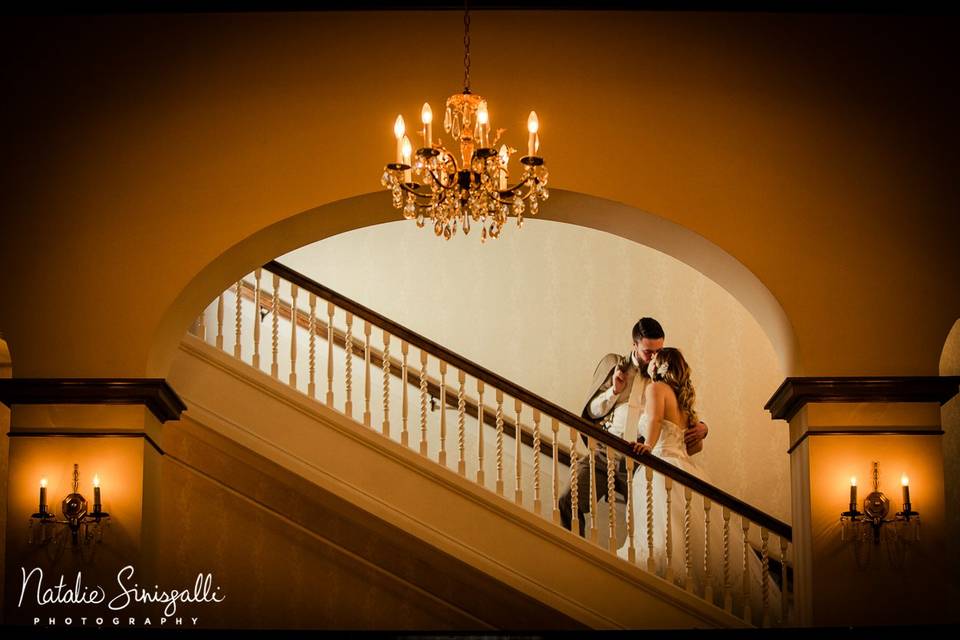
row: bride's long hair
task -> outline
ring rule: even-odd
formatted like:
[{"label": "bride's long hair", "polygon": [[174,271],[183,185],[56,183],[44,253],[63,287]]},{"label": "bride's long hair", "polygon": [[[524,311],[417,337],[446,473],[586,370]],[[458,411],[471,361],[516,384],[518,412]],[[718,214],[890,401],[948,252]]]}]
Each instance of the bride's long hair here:
[{"label": "bride's long hair", "polygon": [[698,424],[699,419],[694,408],[696,394],[691,381],[690,368],[681,352],[677,348],[665,347],[660,350],[656,356],[657,365],[652,377],[653,381],[662,381],[672,388],[676,395],[680,411],[687,414],[688,427]]}]

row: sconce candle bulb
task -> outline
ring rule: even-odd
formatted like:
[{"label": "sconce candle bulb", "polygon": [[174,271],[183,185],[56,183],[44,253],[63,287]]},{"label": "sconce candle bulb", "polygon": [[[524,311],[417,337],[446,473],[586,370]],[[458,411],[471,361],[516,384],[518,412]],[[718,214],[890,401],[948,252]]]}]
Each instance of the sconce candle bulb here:
[{"label": "sconce candle bulb", "polygon": [[850,480],[850,512],[856,512],[857,496],[856,477],[852,476]]},{"label": "sconce candle bulb", "polygon": [[39,509],[38,513],[42,514],[46,514],[47,502],[47,478],[42,478],[40,483]]},{"label": "sconce candle bulb", "polygon": [[94,513],[101,513],[101,495],[100,482],[99,475],[95,475],[93,479],[94,491]]},{"label": "sconce candle bulb", "polygon": [[909,513],[911,509],[910,501],[909,486],[909,479],[906,474],[902,474],[901,480],[902,488],[902,492],[904,507],[904,512]]}]

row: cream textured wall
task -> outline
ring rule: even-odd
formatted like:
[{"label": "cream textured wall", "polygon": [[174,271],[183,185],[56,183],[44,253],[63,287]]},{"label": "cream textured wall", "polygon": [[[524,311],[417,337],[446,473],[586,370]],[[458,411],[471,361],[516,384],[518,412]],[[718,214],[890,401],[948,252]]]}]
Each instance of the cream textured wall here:
[{"label": "cream textured wall", "polygon": [[462,237],[446,242],[405,222],[388,223],[327,238],[282,256],[279,261],[579,415],[596,362],[605,352],[629,350],[631,325],[643,314],[658,318],[666,328],[667,344],[681,348],[691,363],[698,396],[697,407],[712,429],[701,460],[715,484],[789,523],[789,473],[786,424],[772,422],[762,407],[785,375],[766,336],[745,309],[722,288],[676,259],[623,238],[577,226],[530,219],[520,232],[511,226],[499,241],[480,245],[478,236]]}]

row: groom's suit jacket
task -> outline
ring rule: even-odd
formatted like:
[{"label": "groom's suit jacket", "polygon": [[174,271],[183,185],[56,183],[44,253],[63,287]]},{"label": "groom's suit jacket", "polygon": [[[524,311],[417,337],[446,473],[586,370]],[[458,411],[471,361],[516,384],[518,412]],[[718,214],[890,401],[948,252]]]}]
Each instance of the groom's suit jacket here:
[{"label": "groom's suit jacket", "polygon": [[[629,402],[635,376],[640,375],[639,370],[634,364],[630,354],[624,356],[616,353],[609,353],[601,359],[596,368],[586,402],[582,410],[581,416],[585,419],[596,424],[600,427],[611,415],[617,406]],[[625,384],[623,390],[616,396],[616,400],[606,414],[597,418],[590,415],[588,406],[598,393],[607,391],[612,385],[612,377],[613,371],[619,364],[625,372]]]}]

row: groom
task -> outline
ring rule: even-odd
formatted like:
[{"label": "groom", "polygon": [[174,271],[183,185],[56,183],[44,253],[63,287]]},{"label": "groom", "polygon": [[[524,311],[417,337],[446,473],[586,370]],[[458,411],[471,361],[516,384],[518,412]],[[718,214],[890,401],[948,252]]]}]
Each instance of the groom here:
[{"label": "groom", "polygon": [[[635,324],[632,331],[633,349],[629,355],[608,354],[600,362],[595,371],[588,402],[582,412],[582,417],[614,435],[630,442],[638,441],[637,423],[643,411],[644,391],[650,379],[647,373],[648,364],[664,345],[664,331],[659,322],[652,318],[644,317]],[[577,505],[580,536],[584,536],[585,524],[584,514],[590,512],[590,470],[589,459],[579,465],[577,477],[578,493]],[[595,489],[598,501],[607,496],[607,449],[599,443],[595,451]],[[696,426],[688,428],[685,433],[687,450],[691,455],[701,451],[708,429],[705,423],[699,422]],[[572,517],[572,499],[570,486],[560,497],[558,506],[564,528],[570,529]],[[616,491],[626,496],[627,473],[625,458],[621,456],[614,477]]]}]

